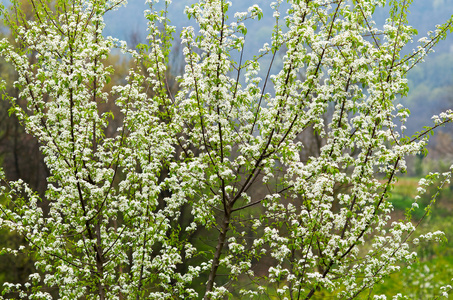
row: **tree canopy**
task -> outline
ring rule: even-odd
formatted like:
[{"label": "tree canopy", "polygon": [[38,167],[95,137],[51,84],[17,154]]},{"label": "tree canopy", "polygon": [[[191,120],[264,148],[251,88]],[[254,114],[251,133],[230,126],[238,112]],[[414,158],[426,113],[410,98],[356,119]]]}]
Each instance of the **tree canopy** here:
[{"label": "tree canopy", "polygon": [[[418,194],[403,220],[391,219],[393,205],[388,199],[398,176],[406,171],[406,157],[425,152],[430,132],[452,121],[451,109],[432,117],[434,121],[409,138],[404,132],[409,112],[398,100],[409,92],[406,76],[452,29],[453,19],[446,20],[417,42],[412,52],[404,56],[401,50],[412,42],[416,31],[407,21],[411,0],[288,0],[289,10],[281,10],[282,0],[271,3],[274,24],[269,43],[256,50],[252,59],[243,59],[244,44],[249,33],[243,22],[260,22],[264,13],[256,3],[243,12],[229,12],[231,3],[223,0],[202,0],[184,9],[187,16],[198,24],[182,29],[181,41],[184,69],[176,88],[169,74],[174,28],[165,14],[172,1],[147,0],[148,43],[131,50],[126,43],[103,35],[105,13],[126,3],[120,0],[30,0],[32,15],[26,16],[18,0],[0,11],[14,38],[0,40],[0,54],[17,70],[17,96],[2,93],[13,105],[11,111],[38,141],[49,173],[45,195],[40,195],[22,180],[8,180],[2,172],[0,226],[23,236],[25,244],[18,249],[3,249],[9,253],[31,253],[36,269],[25,284],[7,283],[4,290],[6,297],[37,299],[206,299],[278,297],[288,299],[309,299],[328,295],[349,299],[365,295],[378,299],[386,297],[372,293],[375,286],[392,273],[417,261],[416,246],[423,241],[441,241],[445,236],[439,231],[421,235],[416,232],[420,220],[414,221],[411,215],[428,186],[440,179],[440,188],[450,180],[451,172],[430,174],[419,182]],[[133,61],[123,84],[108,85],[116,70],[106,62],[113,49],[119,49]],[[378,27],[372,19],[376,8],[385,5],[391,7],[384,26]],[[117,110],[104,111],[104,102],[113,100]],[[444,285],[437,293],[447,295],[453,287]],[[113,118],[122,125],[111,129]]]}]

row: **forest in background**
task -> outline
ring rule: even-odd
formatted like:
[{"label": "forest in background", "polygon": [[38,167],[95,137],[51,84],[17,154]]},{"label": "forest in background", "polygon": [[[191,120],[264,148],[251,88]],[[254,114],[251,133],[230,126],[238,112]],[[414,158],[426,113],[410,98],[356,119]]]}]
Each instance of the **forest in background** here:
[{"label": "forest in background", "polygon": [[[441,195],[433,211],[424,222],[424,226],[429,229],[438,228],[446,232],[449,241],[444,244],[420,248],[420,263],[415,266],[410,273],[398,273],[382,287],[383,291],[388,291],[390,295],[393,288],[401,287],[394,282],[405,282],[412,287],[413,297],[421,299],[432,296],[429,292],[436,286],[448,283],[453,276],[453,223],[450,217],[453,212],[453,185],[441,192]],[[435,54],[428,58],[426,62],[415,69],[409,74],[410,90],[409,96],[403,99],[412,113],[408,123],[408,133],[412,132],[419,122],[426,123],[426,117],[453,106],[453,45],[451,35],[448,40],[442,42],[436,50]],[[46,178],[48,173],[39,153],[39,145],[35,140],[25,133],[16,119],[9,116],[9,104],[2,101],[0,108],[0,148],[1,162],[9,178],[13,180],[23,178],[39,192],[43,192],[46,186]],[[453,128],[449,126],[441,130],[432,141],[429,148],[432,157],[428,160],[421,156],[413,157],[410,162],[407,177],[400,180],[392,194],[396,218],[404,215],[404,211],[410,206],[415,193],[417,180],[429,169],[445,170],[453,160]],[[143,6],[135,0],[129,3],[128,8],[109,14],[106,20],[107,24],[106,35],[112,35],[125,40],[132,45],[143,42],[147,33],[138,31],[147,20],[141,18]],[[448,14],[453,11],[453,0],[441,0],[429,1],[419,0],[414,2],[412,13],[412,23],[419,25],[419,34],[425,33],[432,25],[433,20],[444,20]],[[16,259],[2,255],[0,261],[0,283],[6,281],[24,281],[23,277],[32,267],[32,257],[22,257],[18,265]],[[118,54],[109,56],[109,61],[117,71],[109,84],[112,85],[123,80],[124,75],[128,68],[129,61]],[[257,28],[249,27],[248,31],[253,32],[255,40],[251,41],[246,47],[255,48],[264,43],[263,38],[272,28]],[[4,232],[0,236],[0,244],[12,248],[20,241],[20,237]],[[185,21],[178,15],[189,1],[178,1],[172,21],[179,29]],[[0,76],[9,82],[14,82],[15,74],[3,60],[0,64]],[[171,71],[176,77],[181,67],[180,58],[176,49],[174,57],[176,67]],[[235,0],[233,8],[237,10],[246,9],[248,2]],[[432,189],[424,201],[428,202],[437,191]],[[114,109],[113,105],[105,104],[105,112]],[[419,212],[414,214],[415,221],[423,215]],[[257,1],[265,8],[264,1]],[[2,30],[3,34],[8,35],[6,31]],[[173,88],[177,89],[176,81]],[[112,127],[116,125],[113,120]]]}]

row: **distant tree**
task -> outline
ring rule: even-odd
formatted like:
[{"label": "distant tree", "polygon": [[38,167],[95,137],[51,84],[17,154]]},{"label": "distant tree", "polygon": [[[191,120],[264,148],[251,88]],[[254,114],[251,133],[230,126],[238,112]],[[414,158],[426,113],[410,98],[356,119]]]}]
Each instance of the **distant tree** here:
[{"label": "distant tree", "polygon": [[[408,55],[402,56],[400,50],[412,41],[415,31],[406,21],[410,1],[389,1],[390,11],[384,28],[377,28],[372,19],[375,9],[386,1],[292,0],[288,12],[280,12],[281,1],[272,2],[275,21],[271,44],[262,45],[252,60],[242,60],[247,30],[243,23],[246,19],[262,19],[262,10],[255,4],[246,12],[228,13],[231,3],[221,0],[200,1],[185,10],[187,15],[198,23],[199,31],[187,26],[181,34],[185,64],[177,92],[171,89],[168,74],[173,29],[165,13],[171,1],[165,1],[163,10],[156,9],[157,1],[149,1],[148,21],[149,43],[129,50],[124,42],[102,37],[104,14],[126,2],[119,0],[32,0],[33,18],[24,18],[19,3],[12,0],[12,18],[4,7],[0,10],[17,43],[4,39],[0,43],[0,54],[14,66],[19,75],[15,86],[19,91],[18,97],[7,96],[27,132],[37,138],[50,174],[43,198],[21,180],[9,181],[3,176],[0,192],[6,201],[1,207],[0,225],[23,236],[27,244],[17,249],[4,249],[10,253],[31,253],[37,270],[24,285],[8,283],[3,291],[17,298],[42,299],[188,299],[259,298],[263,295],[291,299],[306,299],[326,295],[351,298],[364,294],[380,298],[372,289],[388,275],[417,260],[413,249],[420,241],[443,240],[441,231],[418,236],[409,211],[405,220],[391,220],[392,204],[387,200],[398,175],[406,170],[405,158],[424,151],[430,131],[452,121],[452,110],[434,117],[434,124],[409,138],[402,133],[409,111],[395,102],[408,91],[405,75],[452,29],[452,19],[439,26]],[[115,46],[131,56],[133,64],[124,83],[107,88],[115,70],[104,62]],[[113,94],[123,123],[111,136],[105,133],[115,113],[100,109]],[[320,150],[302,160],[305,132],[318,136]],[[430,175],[420,182],[419,195],[436,179],[448,182],[451,172]],[[277,52],[284,52],[282,67],[276,74],[258,75],[261,69],[271,70]],[[261,65],[263,56],[270,56],[271,65]],[[452,287],[446,285],[438,292],[448,295]],[[231,58],[234,51],[241,53],[238,62]],[[39,204],[44,199],[49,203],[44,211]],[[26,107],[20,107],[18,100],[26,100]]]}]

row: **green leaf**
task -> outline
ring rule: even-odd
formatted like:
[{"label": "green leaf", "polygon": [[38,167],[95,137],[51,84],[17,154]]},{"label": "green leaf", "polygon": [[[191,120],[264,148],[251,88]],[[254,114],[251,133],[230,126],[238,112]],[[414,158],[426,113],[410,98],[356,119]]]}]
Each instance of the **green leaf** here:
[{"label": "green leaf", "polygon": [[263,13],[261,12],[259,12],[257,16],[259,21],[260,20],[263,18]]},{"label": "green leaf", "polygon": [[9,108],[8,110],[8,114],[11,118],[11,115],[15,113],[15,109],[16,110],[14,106],[13,106]]}]

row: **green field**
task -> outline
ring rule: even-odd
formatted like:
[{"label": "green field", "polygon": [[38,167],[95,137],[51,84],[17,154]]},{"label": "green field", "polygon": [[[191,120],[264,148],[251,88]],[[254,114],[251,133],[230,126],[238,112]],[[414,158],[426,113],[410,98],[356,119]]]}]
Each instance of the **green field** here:
[{"label": "green field", "polygon": [[[445,233],[447,240],[443,243],[432,242],[428,243],[420,243],[416,250],[418,253],[418,261],[410,267],[410,269],[405,268],[401,271],[385,279],[381,285],[376,286],[373,292],[375,294],[383,294],[390,298],[401,292],[402,292],[411,299],[431,299],[440,295],[440,287],[450,284],[452,284],[453,272],[453,219],[451,218],[453,210],[453,185],[445,186],[438,194],[429,214],[425,214],[425,208],[432,200],[433,195],[438,191],[436,186],[430,188],[427,192],[418,202],[419,208],[413,211],[412,216],[412,220],[416,225],[422,217],[423,219],[419,226],[418,231],[414,234],[414,238],[425,233],[440,230]],[[390,200],[395,208],[392,218],[397,220],[405,217],[406,210],[411,207],[417,192],[419,178],[409,177],[403,177],[395,184]]]}]

